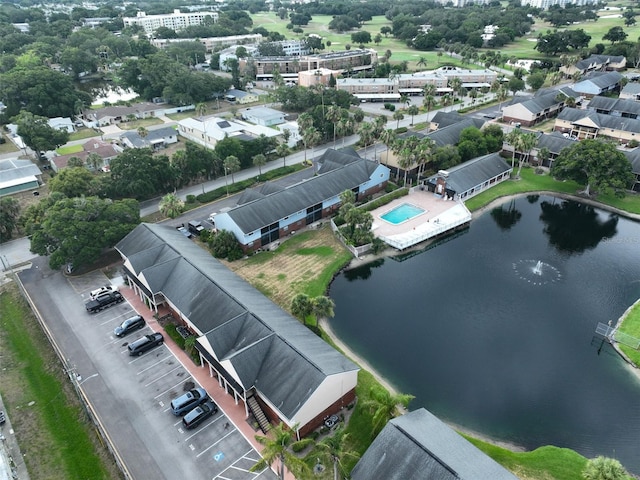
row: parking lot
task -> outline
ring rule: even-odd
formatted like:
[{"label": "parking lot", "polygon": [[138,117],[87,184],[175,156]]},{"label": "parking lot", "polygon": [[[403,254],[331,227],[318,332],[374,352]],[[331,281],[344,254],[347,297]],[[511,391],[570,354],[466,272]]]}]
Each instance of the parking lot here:
[{"label": "parking lot", "polygon": [[[170,401],[194,387],[204,386],[211,397],[213,387],[200,384],[188,369],[203,371],[190,361],[179,360],[172,350],[176,347],[147,311],[136,312],[128,301],[120,303],[95,314],[88,313],[84,307],[90,291],[109,283],[109,279],[100,271],[77,277],[65,277],[58,272],[48,271],[45,263],[20,274],[25,286],[45,320],[58,344],[67,358],[77,385],[86,395],[131,477],[141,479],[153,478],[180,479],[188,473],[189,479],[276,479],[271,469],[253,473],[248,470],[261,458],[243,433],[225,413],[219,401],[220,410],[191,431],[184,428],[181,417],[174,416],[170,408]],[[126,345],[142,336],[153,333],[153,329],[162,333],[166,342],[137,357],[130,356]],[[113,333],[114,327],[138,313],[145,317],[147,325],[120,339]],[[224,397],[224,391],[212,393]],[[217,387],[217,382],[211,378],[211,384]],[[237,425],[239,415],[233,415]]]}]

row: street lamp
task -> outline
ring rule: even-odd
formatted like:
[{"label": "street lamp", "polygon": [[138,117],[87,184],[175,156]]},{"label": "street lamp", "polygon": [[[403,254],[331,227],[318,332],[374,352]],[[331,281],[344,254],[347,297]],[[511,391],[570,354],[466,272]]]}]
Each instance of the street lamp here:
[{"label": "street lamp", "polygon": [[225,180],[226,194],[227,198],[229,196],[228,187],[228,170],[227,166],[224,166],[225,176]]}]

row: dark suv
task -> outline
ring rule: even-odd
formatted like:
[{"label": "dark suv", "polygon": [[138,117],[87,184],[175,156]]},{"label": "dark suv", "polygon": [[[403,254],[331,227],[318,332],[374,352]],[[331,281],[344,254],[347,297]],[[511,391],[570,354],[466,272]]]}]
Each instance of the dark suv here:
[{"label": "dark suv", "polygon": [[143,328],[146,324],[144,319],[141,315],[137,315],[128,319],[127,319],[120,325],[114,329],[114,334],[118,337],[123,337],[129,333],[135,330]]},{"label": "dark suv", "polygon": [[188,412],[184,417],[182,421],[183,425],[186,429],[191,429],[196,427],[202,423],[205,420],[215,414],[218,410],[217,406],[211,401],[208,401]]},{"label": "dark suv", "polygon": [[162,333],[154,333],[140,338],[133,342],[128,345],[129,355],[134,356],[138,356],[155,347],[162,344],[164,340]]},{"label": "dark suv", "polygon": [[204,402],[208,400],[208,396],[206,390],[202,388],[194,388],[171,401],[171,405],[172,413],[177,416],[183,415]]},{"label": "dark suv", "polygon": [[188,222],[188,231],[196,235],[200,235],[202,231],[206,230],[205,229],[201,222],[196,220],[193,220]]}]

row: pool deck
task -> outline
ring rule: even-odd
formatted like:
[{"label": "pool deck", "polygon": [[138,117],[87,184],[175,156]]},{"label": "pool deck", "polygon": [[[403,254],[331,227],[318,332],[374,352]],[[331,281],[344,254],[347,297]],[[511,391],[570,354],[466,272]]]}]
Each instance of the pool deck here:
[{"label": "pool deck", "polygon": [[[471,222],[472,215],[462,202],[437,197],[433,192],[413,188],[408,195],[398,199],[371,212],[374,219],[372,227],[374,235],[393,247],[402,250]],[[425,212],[399,224],[395,225],[382,219],[382,215],[404,203],[412,204],[425,210]]]}]

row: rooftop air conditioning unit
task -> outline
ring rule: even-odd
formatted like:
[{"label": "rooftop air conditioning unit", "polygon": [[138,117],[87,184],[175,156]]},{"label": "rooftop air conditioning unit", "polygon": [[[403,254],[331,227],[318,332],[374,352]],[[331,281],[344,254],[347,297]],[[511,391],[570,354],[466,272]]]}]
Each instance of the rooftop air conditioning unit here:
[{"label": "rooftop air conditioning unit", "polygon": [[446,178],[449,176],[449,172],[445,170],[439,170],[437,174],[443,177]]}]

